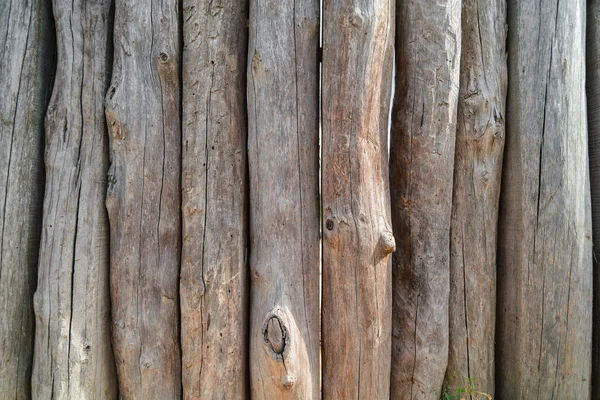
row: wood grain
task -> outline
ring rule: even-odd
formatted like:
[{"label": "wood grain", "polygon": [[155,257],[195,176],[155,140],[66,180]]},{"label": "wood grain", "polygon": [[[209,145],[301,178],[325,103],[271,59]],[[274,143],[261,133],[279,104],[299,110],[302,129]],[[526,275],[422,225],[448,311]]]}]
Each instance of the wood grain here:
[{"label": "wood grain", "polygon": [[323,399],[389,399],[391,328],[391,253],[396,249],[391,227],[388,178],[387,147],[388,121],[392,83],[394,23],[394,2],[387,0],[342,2],[325,0],[323,4],[322,143],[323,265],[323,321]]},{"label": "wood grain", "polygon": [[585,1],[558,2],[545,0],[540,2],[510,2],[508,6],[509,91],[508,96],[506,142],[500,206],[498,248],[497,392],[501,399],[529,398],[570,398],[584,399],[590,396],[592,315],[592,252],[585,88]]},{"label": "wood grain", "polygon": [[2,91],[0,100],[0,399],[29,399],[31,395],[31,376],[34,336],[34,323],[33,296],[36,284],[44,189],[43,140],[43,119],[52,86],[55,49],[51,10],[47,1],[38,0],[28,1],[15,0],[0,2],[0,45],[2,52],[0,59],[0,87]]},{"label": "wood grain", "polygon": [[106,177],[108,166],[108,139],[104,113],[104,96],[109,83],[112,52],[111,0],[81,1],[53,0],[53,11],[57,36],[58,61],[53,93],[46,117],[46,184],[37,289],[34,298],[36,317],[35,349],[32,382],[33,397],[42,399],[93,398],[113,399],[117,398],[116,375],[110,339],[110,313],[108,221],[104,204],[106,192]]},{"label": "wood grain", "polygon": [[475,390],[494,396],[494,349],[496,314],[496,253],[498,206],[501,183],[502,162],[505,137],[505,108],[507,88],[506,39],[506,0],[462,0],[462,28],[460,82],[455,153],[453,199],[450,246],[449,354],[446,382],[450,393],[457,389],[472,386]]},{"label": "wood grain", "polygon": [[248,393],[247,336],[248,331],[247,214],[246,138],[247,130],[246,95],[247,24],[248,2],[237,0],[184,0],[183,5],[183,110],[182,189],[182,230],[183,234],[180,289],[181,301],[183,394],[185,399],[245,399]]},{"label": "wood grain", "polygon": [[392,197],[392,213],[394,233],[398,247],[393,259],[393,324],[391,397],[401,399],[439,399],[447,366],[449,339],[450,236],[456,121],[458,101],[461,34],[461,0],[436,1],[398,0],[396,50],[398,68],[391,138],[390,161],[390,181]]},{"label": "wood grain", "polygon": [[318,167],[318,74],[319,2],[315,0],[266,0],[250,2],[248,69],[248,152],[250,187],[250,270],[251,277],[250,316],[250,386],[252,399],[317,399],[320,391],[319,344],[319,224]]},{"label": "wood grain", "polygon": [[124,399],[178,399],[181,395],[181,367],[179,337],[179,292],[181,187],[180,54],[179,4],[175,1],[161,0],[117,0],[115,4],[114,59],[111,84],[106,99],[106,117],[110,133],[110,164],[106,204],[110,225],[111,295],[112,305],[112,336],[119,383],[119,396]]}]

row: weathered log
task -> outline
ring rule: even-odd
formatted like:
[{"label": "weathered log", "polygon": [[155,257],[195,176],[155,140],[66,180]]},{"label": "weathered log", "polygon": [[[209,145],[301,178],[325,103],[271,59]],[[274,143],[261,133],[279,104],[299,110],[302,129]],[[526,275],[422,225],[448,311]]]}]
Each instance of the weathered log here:
[{"label": "weathered log", "polygon": [[114,60],[111,85],[106,98],[106,115],[109,131],[111,164],[109,170],[106,205],[109,214],[113,345],[119,383],[119,396],[125,399],[178,399],[181,395],[181,371],[178,315],[179,311],[180,215],[180,182],[181,160],[179,3],[175,1],[159,0],[117,0],[115,8],[114,37]]},{"label": "weathered log", "polygon": [[439,399],[446,371],[448,355],[450,240],[450,232],[457,105],[458,101],[461,34],[461,0],[426,2],[415,0],[398,0],[396,50],[398,69],[391,139],[390,172],[393,228],[398,248],[393,257],[393,324],[391,398]]},{"label": "weathered log", "polygon": [[476,391],[494,395],[494,342],[496,303],[496,258],[497,224],[502,165],[507,77],[506,54],[506,0],[462,0],[462,27],[459,102],[458,107],[450,249],[449,354],[446,381],[449,391],[471,387]]},{"label": "weathered log", "polygon": [[53,0],[53,9],[56,31],[58,60],[53,92],[46,117],[46,185],[38,273],[38,284],[34,299],[36,318],[35,346],[32,382],[32,397],[42,399],[91,398],[116,399],[116,376],[110,340],[110,316],[108,224],[104,203],[106,192],[106,175],[108,167],[108,141],[104,112],[104,97],[108,85],[112,54],[110,0],[89,1]]},{"label": "weathered log", "polygon": [[595,400],[600,400],[600,0],[587,0],[586,66],[586,79],[587,107],[590,173],[591,189],[592,217],[594,257],[593,258],[594,265],[593,288],[594,297],[593,308],[593,341],[592,384],[593,392],[591,397]]},{"label": "weathered log", "polygon": [[32,1],[0,1],[0,46],[2,53],[0,60],[0,87],[2,91],[0,98],[0,399],[28,399],[31,395],[30,384],[34,336],[33,294],[35,289],[41,227],[44,183],[43,148],[43,119],[52,85],[55,47],[51,12],[47,1],[36,0]]},{"label": "weathered log", "polygon": [[510,76],[508,97],[506,142],[499,216],[498,257],[497,392],[503,399],[530,398],[585,399],[590,395],[592,314],[592,250],[586,119],[584,42],[585,38],[585,1],[558,2],[545,0],[541,2],[517,2],[508,4],[508,55]]},{"label": "weathered log", "polygon": [[246,104],[247,15],[248,7],[247,1],[183,0],[183,70],[182,229],[183,235],[181,277],[182,371],[183,393],[185,399],[244,399],[248,391],[247,350],[247,283],[246,255],[247,251]]},{"label": "weathered log", "polygon": [[319,213],[318,180],[318,70],[319,0],[266,0],[250,2],[248,69],[248,150],[250,189],[250,272],[251,276],[250,299],[250,385],[252,399],[317,399],[320,391],[319,344]]},{"label": "weathered log", "polygon": [[323,232],[323,398],[328,399],[389,399],[390,378],[391,318],[391,253],[396,249],[391,227],[388,176],[387,138],[392,76],[394,3],[390,0],[340,2],[325,0],[323,4],[323,61],[322,116],[323,120],[322,159]]}]

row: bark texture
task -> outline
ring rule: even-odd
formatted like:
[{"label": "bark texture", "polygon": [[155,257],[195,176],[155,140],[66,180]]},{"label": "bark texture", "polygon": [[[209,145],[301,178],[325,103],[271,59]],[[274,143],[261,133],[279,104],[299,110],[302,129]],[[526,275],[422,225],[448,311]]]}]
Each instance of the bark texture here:
[{"label": "bark texture", "polygon": [[319,0],[266,0],[250,2],[248,82],[248,149],[250,180],[250,262],[251,282],[250,339],[250,366],[251,396],[255,399],[317,399],[320,391],[319,344],[319,223],[318,174],[318,72]]},{"label": "bark texture", "polygon": [[508,56],[510,74],[507,116],[507,128],[499,224],[498,265],[497,392],[502,399],[557,398],[585,399],[590,395],[592,315],[592,253],[590,200],[587,152],[584,43],[585,37],[585,0],[561,2],[545,1],[509,3],[508,21],[509,25]]},{"label": "bark texture", "polygon": [[325,0],[323,4],[323,59],[322,104],[323,130],[322,151],[323,247],[323,398],[328,399],[389,399],[391,328],[391,253],[396,249],[391,227],[388,178],[387,141],[393,57],[394,19],[394,3],[390,0],[340,2]]},{"label": "bark texture", "polygon": [[2,91],[0,100],[0,399],[29,399],[31,394],[30,385],[34,336],[33,294],[36,286],[36,276],[41,226],[44,182],[43,155],[43,118],[52,84],[54,53],[54,37],[49,4],[43,0],[21,1],[0,1],[0,46],[2,53],[0,60],[0,87]]},{"label": "bark texture", "polygon": [[125,399],[178,399],[181,395],[181,371],[179,336],[179,312],[180,214],[180,183],[181,159],[179,6],[177,1],[157,0],[116,0],[114,39],[114,60],[111,85],[106,98],[106,115],[109,131],[111,164],[109,171],[106,203],[110,224],[110,247],[113,344],[119,383],[119,396]]},{"label": "bark texture", "polygon": [[594,294],[593,315],[593,353],[592,372],[593,400],[600,400],[600,260],[600,0],[587,0],[587,12],[586,61],[587,65],[586,73],[587,106],[589,151],[592,211],[593,240],[594,254],[593,260],[594,264],[593,289]]},{"label": "bark texture", "polygon": [[53,0],[53,11],[57,35],[57,68],[54,89],[46,117],[46,185],[38,273],[38,284],[34,299],[36,318],[35,346],[32,385],[33,398],[45,399],[116,398],[116,376],[110,340],[110,309],[108,243],[108,222],[104,204],[106,192],[106,175],[108,167],[108,142],[103,103],[110,76],[111,47],[111,0],[83,1]]},{"label": "bark texture", "polygon": [[391,396],[398,399],[440,399],[448,357],[450,234],[457,106],[458,102],[461,35],[461,0],[426,2],[415,0],[399,0],[397,14],[397,45],[398,69],[391,141],[390,164],[393,226],[398,248],[393,258],[393,327]]},{"label": "bark texture", "polygon": [[247,251],[246,100],[247,19],[248,2],[239,0],[183,0],[183,117],[182,182],[182,228],[183,233],[181,283],[182,365],[184,399],[244,399],[247,394],[247,283],[246,255]]},{"label": "bark texture", "polygon": [[446,381],[449,390],[473,386],[474,390],[494,396],[494,343],[496,303],[496,258],[497,224],[505,130],[505,110],[507,82],[506,44],[506,0],[462,0],[462,28],[459,102],[458,107],[450,249],[449,354]]}]

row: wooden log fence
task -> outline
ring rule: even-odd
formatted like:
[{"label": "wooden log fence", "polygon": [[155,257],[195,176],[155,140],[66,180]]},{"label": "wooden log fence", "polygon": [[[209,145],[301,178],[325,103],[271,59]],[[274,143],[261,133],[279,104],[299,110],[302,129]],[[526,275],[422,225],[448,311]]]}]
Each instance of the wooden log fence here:
[{"label": "wooden log fence", "polygon": [[419,399],[600,399],[600,137],[600,1],[412,0],[8,0],[0,2],[0,295],[0,399]]}]

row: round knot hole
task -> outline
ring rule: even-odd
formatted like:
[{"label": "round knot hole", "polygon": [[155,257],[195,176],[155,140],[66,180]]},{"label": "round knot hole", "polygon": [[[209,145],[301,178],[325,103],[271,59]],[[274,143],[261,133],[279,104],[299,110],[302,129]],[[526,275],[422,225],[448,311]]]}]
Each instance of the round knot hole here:
[{"label": "round knot hole", "polygon": [[333,230],[334,226],[334,222],[330,219],[329,218],[326,222],[326,227],[329,231]]}]

